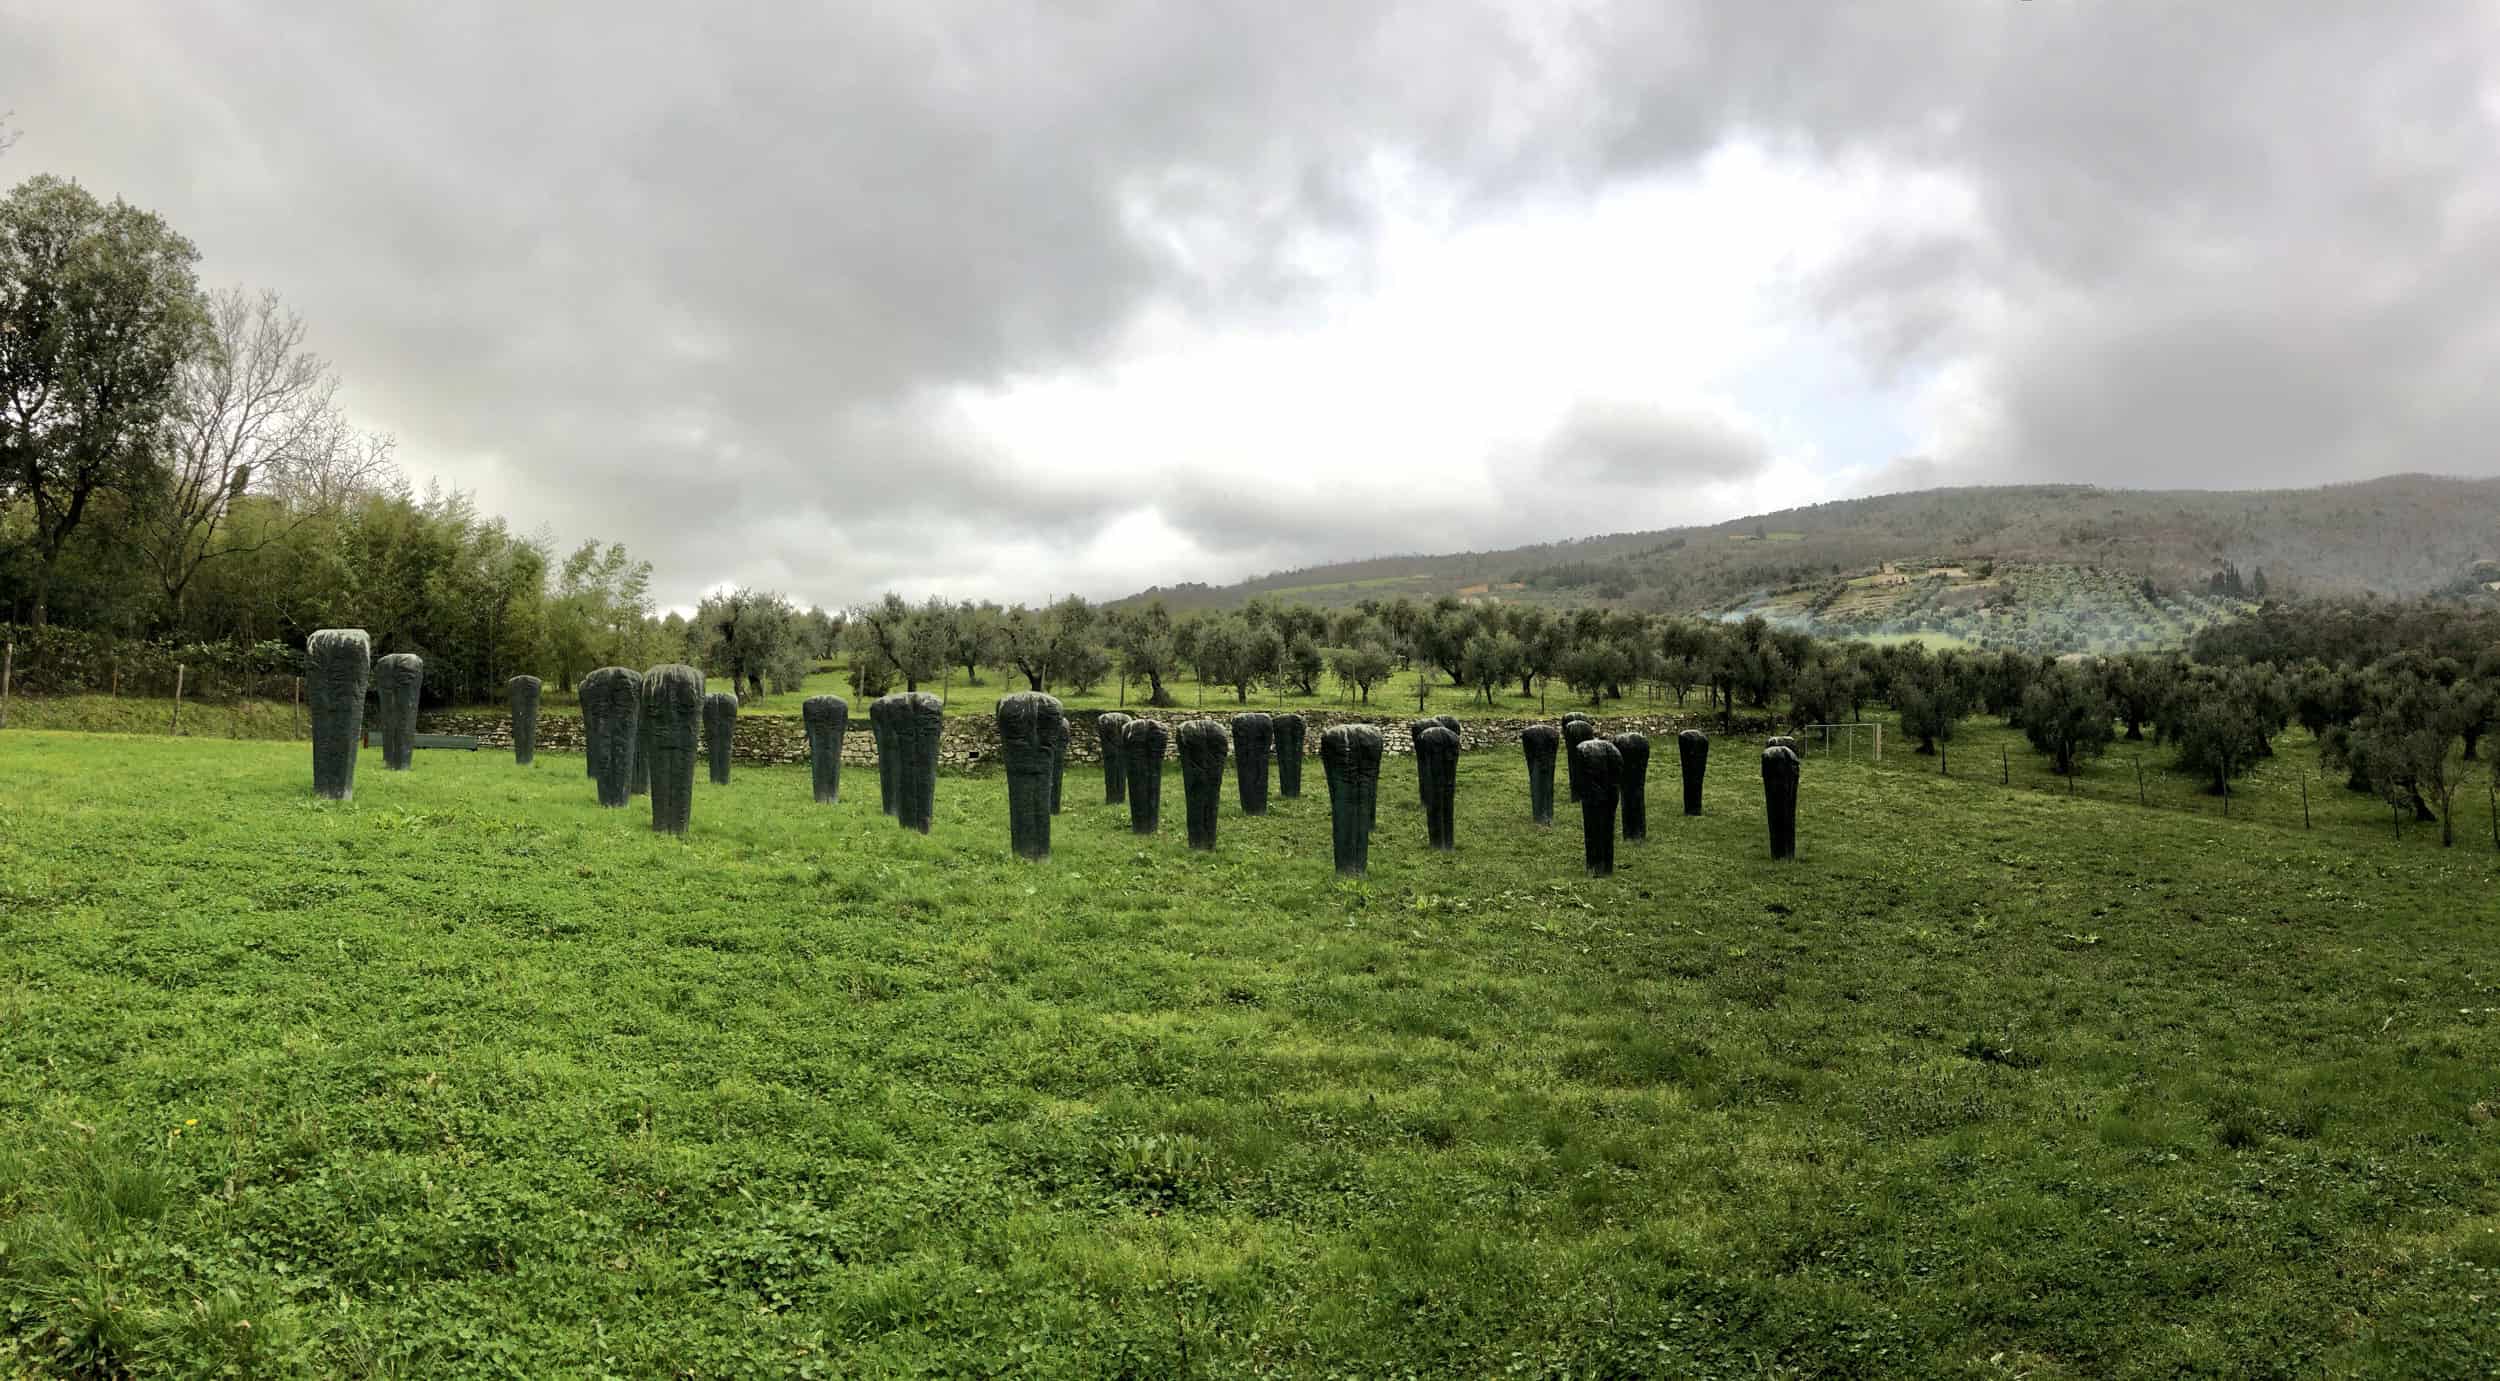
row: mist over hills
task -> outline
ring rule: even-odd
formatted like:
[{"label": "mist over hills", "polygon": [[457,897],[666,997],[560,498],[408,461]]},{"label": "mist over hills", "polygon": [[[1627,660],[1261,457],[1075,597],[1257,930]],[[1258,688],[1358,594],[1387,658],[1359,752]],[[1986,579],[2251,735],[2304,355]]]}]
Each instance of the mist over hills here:
[{"label": "mist over hills", "polygon": [[1491,551],[1384,556],[1278,572],[1220,587],[1194,583],[1149,588],[1120,603],[1160,597],[1176,610],[1232,608],[1258,596],[1336,606],[1371,598],[1460,596],[1569,604],[1600,603],[1663,611],[1715,612],[1761,604],[1779,595],[1950,567],[2068,568],[2158,592],[2203,592],[2237,572],[2245,590],[2261,570],[2272,594],[2404,596],[2474,590],[2500,573],[2477,563],[2500,561],[2500,480],[2405,474],[2315,488],[2263,490],[2132,490],[2073,484],[1946,488],[1833,501],[1691,527],[1605,535]]}]

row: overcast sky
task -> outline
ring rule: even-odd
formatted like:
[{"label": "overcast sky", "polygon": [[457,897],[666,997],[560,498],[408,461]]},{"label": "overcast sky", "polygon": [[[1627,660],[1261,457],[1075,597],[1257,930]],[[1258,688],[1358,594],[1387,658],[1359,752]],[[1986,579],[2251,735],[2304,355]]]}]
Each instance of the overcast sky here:
[{"label": "overcast sky", "polygon": [[742,582],[833,605],[896,589],[1038,601],[1391,552],[1482,547],[1668,525],[1928,484],[2054,479],[2158,487],[2307,484],[2401,471],[2500,473],[2500,5],[2355,0],[1679,0],[1387,3],[1211,0],[725,5],[0,0],[0,108],[20,135],[0,183],[50,170],[161,212],[201,246],[204,281],[273,289],[307,317],[359,421],[397,436],[404,465],[562,543],[617,538],[654,561],[664,603]]}]

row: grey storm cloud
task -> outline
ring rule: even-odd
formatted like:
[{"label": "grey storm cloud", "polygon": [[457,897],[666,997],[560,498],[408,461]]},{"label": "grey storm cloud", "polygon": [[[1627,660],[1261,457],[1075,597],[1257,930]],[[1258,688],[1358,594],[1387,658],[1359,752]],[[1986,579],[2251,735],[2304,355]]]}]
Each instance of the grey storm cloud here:
[{"label": "grey storm cloud", "polygon": [[[1685,168],[1735,137],[1845,168],[1872,162],[1945,174],[1970,186],[1980,214],[1967,230],[1867,242],[1798,288],[1798,311],[1843,337],[1874,378],[1907,381],[1953,365],[1973,379],[1978,429],[1933,465],[1959,482],[2039,478],[2214,485],[2323,481],[2403,469],[2489,471],[2500,349],[2500,22],[2487,4],[1827,3],[1636,0],[1562,8],[1454,1],[770,6],[0,2],[0,107],[25,134],[0,176],[55,170],[162,211],[201,243],[207,277],[275,288],[312,321],[363,415],[527,527],[624,541],[655,561],[669,602],[734,579],[832,603],[921,586],[940,568],[1010,599],[1248,572],[1039,566],[1126,515],[1150,510],[1218,565],[1414,550],[1442,531],[1471,545],[1561,537],[1569,508],[1477,509],[1421,483],[1345,505],[1323,484],[1254,485],[1192,473],[1047,472],[950,419],[948,392],[1103,366],[1133,315],[1150,303],[1212,329],[1267,324],[1378,269],[1370,161],[1393,154],[1453,188],[1461,220]],[[1765,443],[1734,425],[1592,404],[1549,438],[1545,461],[1613,483],[1758,472]]]},{"label": "grey storm cloud", "polygon": [[1723,481],[1746,477],[1768,468],[1772,450],[1764,438],[1724,418],[1679,414],[1643,401],[1587,400],[1575,406],[1544,444],[1543,469],[1548,477],[1563,481],[1584,481],[1608,487],[1651,487],[1697,481]]}]

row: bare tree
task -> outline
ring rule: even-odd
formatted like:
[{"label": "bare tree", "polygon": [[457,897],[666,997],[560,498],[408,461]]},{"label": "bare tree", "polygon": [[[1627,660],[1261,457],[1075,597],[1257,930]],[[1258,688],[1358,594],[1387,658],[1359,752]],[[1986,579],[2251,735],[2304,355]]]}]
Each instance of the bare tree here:
[{"label": "bare tree", "polygon": [[[141,546],[163,593],[168,621],[179,624],[185,593],[201,567],[214,558],[255,550],[280,539],[313,516],[333,509],[391,472],[390,442],[351,427],[335,402],[337,381],[327,361],[305,349],[306,325],[271,293],[252,294],[231,287],[208,300],[209,342],[184,362],[179,379],[163,492],[139,526]],[[254,526],[246,540],[232,521],[241,505],[254,498],[273,500],[287,512],[282,520]]]}]

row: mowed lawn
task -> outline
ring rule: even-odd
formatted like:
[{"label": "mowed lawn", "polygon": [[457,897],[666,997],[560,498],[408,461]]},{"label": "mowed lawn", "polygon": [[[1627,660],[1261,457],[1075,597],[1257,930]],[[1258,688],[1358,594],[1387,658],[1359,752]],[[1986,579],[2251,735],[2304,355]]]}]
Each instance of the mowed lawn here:
[{"label": "mowed lawn", "polygon": [[1049,863],[1011,861],[1000,778],[945,777],[929,838],[880,817],[873,771],[851,768],[842,805],[812,804],[804,768],[752,769],[697,791],[691,838],[652,836],[646,809],[600,811],[576,758],[427,752],[403,775],[366,753],[352,805],[312,802],[305,745],[20,732],[0,733],[0,1374],[528,1376],[2471,1375],[2500,1358],[2500,879],[2488,850],[2421,848],[1810,760],[1798,862],[1768,860],[1752,764],[1727,752],[1697,820],[1678,813],[1672,748],[1653,761],[1651,835],[1604,881],[1581,876],[1576,818],[1532,827],[1514,752],[1462,760],[1457,854],[1427,853],[1411,764],[1390,761],[1368,883],[1333,878],[1322,779],[1260,819],[1226,804],[1216,853],[1185,850],[1174,774],[1161,837],[1139,840],[1075,764]]}]

